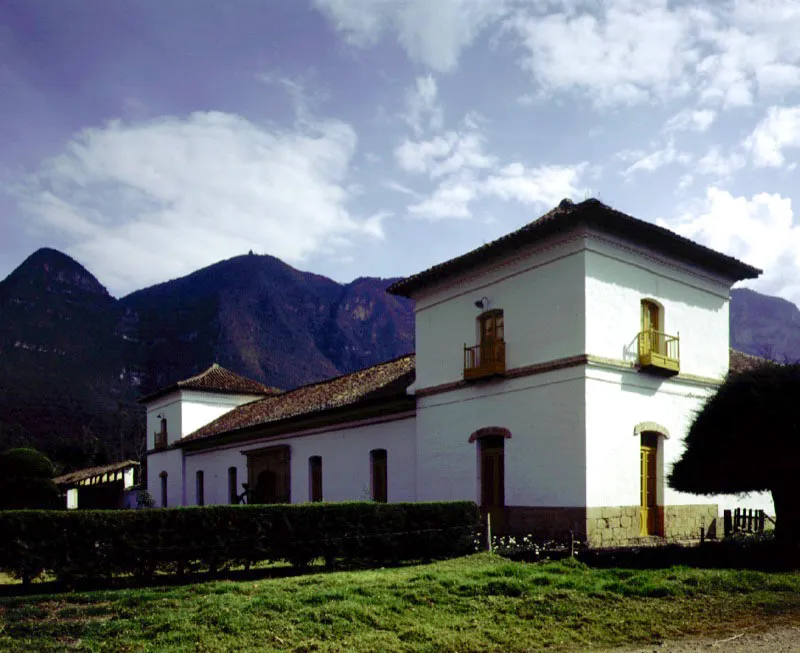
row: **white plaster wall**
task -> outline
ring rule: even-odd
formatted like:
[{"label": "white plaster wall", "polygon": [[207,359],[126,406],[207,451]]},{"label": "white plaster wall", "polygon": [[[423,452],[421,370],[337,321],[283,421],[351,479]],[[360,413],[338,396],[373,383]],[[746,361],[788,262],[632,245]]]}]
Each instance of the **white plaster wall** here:
[{"label": "white plaster wall", "polygon": [[185,436],[190,434],[238,406],[260,399],[262,395],[235,395],[219,393],[188,391],[183,390],[174,392],[159,398],[147,405],[147,442],[148,450],[154,448],[155,433],[161,431],[159,413],[167,418],[168,443],[170,444]]},{"label": "white plaster wall", "polygon": [[634,435],[634,427],[641,422],[653,421],[667,428],[671,437],[659,440],[661,469],[663,473],[663,489],[659,496],[659,503],[663,505],[719,504],[719,509],[742,507],[766,510],[768,514],[774,515],[771,497],[768,493],[757,493],[747,496],[724,495],[704,496],[677,492],[667,487],[666,478],[672,465],[680,458],[684,449],[684,439],[695,413],[714,389],[703,386],[660,379],[644,373],[589,368],[586,389],[587,507],[640,505],[640,437]]},{"label": "white plaster wall", "polygon": [[415,297],[416,339],[416,387],[421,388],[462,380],[463,376],[463,347],[477,344],[477,318],[480,312],[473,304],[485,296],[490,300],[490,308],[504,309],[506,364],[508,369],[580,354],[584,352],[584,267],[581,238],[574,236],[558,244],[527,253],[500,266],[489,266],[460,281],[425,290]]},{"label": "white plaster wall", "polygon": [[238,406],[260,399],[262,395],[237,395],[210,393],[204,393],[188,391],[181,391],[182,408],[181,425],[181,437],[188,435],[228,412]]},{"label": "white plaster wall", "polygon": [[388,501],[395,502],[415,500],[415,421],[412,416],[404,419],[347,429],[340,429],[296,437],[257,442],[206,452],[189,454],[186,458],[187,498],[189,505],[195,505],[195,482],[197,470],[204,470],[205,505],[228,503],[228,467],[236,466],[240,494],[241,483],[247,481],[247,461],[242,451],[286,444],[291,447],[291,503],[302,503],[309,500],[309,457],[321,455],[323,468],[323,500],[328,501],[363,500],[370,498],[370,450],[381,448],[387,450]]},{"label": "white plaster wall", "polygon": [[161,484],[160,475],[162,471],[166,471],[168,475],[167,480],[167,491],[168,507],[183,506],[183,457],[181,451],[172,449],[148,454],[147,469],[147,487],[155,502],[155,507],[166,507],[161,505]]},{"label": "white plaster wall", "polygon": [[480,428],[494,426],[510,429],[512,438],[505,440],[505,505],[555,507],[582,506],[585,500],[585,465],[584,384],[582,368],[577,367],[515,379],[478,384],[462,389],[418,399],[417,426],[417,495],[419,500],[480,500],[478,480],[478,444],[468,442],[470,435]]},{"label": "white plaster wall", "polygon": [[174,392],[157,399],[146,406],[147,449],[152,450],[155,446],[155,433],[160,433],[161,427],[161,421],[158,415],[163,415],[167,420],[167,429],[168,443],[173,443],[181,437],[182,421],[182,414],[180,396],[179,392]]},{"label": "white plaster wall", "polygon": [[654,298],[664,306],[664,331],[671,335],[680,335],[680,372],[717,379],[727,372],[729,353],[729,281],[695,276],[688,272],[648,258],[640,252],[632,252],[605,240],[590,238],[586,241],[590,250],[586,252],[586,353],[601,357],[634,361],[638,358],[637,336],[641,327],[641,299]]},{"label": "white plaster wall", "polygon": [[67,490],[66,500],[67,498],[67,509],[78,509],[78,488],[71,488]]},{"label": "white plaster wall", "polygon": [[131,468],[124,471],[123,476],[123,487],[126,489],[132,487],[134,484],[134,470],[135,469]]}]

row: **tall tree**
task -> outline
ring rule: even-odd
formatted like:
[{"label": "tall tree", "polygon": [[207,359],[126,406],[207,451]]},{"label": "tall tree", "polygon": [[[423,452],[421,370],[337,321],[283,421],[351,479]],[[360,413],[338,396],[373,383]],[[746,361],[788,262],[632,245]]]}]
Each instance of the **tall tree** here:
[{"label": "tall tree", "polygon": [[785,543],[796,547],[800,542],[800,394],[800,364],[781,365],[766,362],[746,371],[730,375],[695,417],[686,439],[686,451],[674,466],[668,480],[670,488],[696,494],[738,493],[754,491],[768,491],[772,494],[776,515],[776,537]]}]

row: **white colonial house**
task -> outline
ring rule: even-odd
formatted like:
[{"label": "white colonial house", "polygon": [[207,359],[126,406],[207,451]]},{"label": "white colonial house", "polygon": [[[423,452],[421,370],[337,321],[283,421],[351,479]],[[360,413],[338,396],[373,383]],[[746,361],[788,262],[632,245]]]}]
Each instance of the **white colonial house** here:
[{"label": "white colonial house", "polygon": [[772,510],[769,495],[699,497],[675,492],[666,486],[665,475],[684,449],[683,440],[694,414],[731,368],[749,365],[752,359],[729,349],[729,300],[732,284],[759,276],[760,270],[591,199],[575,204],[569,200],[514,233],[392,285],[388,291],[415,301],[416,353],[324,382],[281,393],[216,366],[146,398],[148,443],[147,482],[158,506],[235,503],[246,493],[248,502],[293,502],[371,499],[382,501],[477,500],[498,530],[560,538],[574,534],[595,547],[636,542],[643,537],[696,538],[702,528],[712,535],[722,509],[741,506]]}]

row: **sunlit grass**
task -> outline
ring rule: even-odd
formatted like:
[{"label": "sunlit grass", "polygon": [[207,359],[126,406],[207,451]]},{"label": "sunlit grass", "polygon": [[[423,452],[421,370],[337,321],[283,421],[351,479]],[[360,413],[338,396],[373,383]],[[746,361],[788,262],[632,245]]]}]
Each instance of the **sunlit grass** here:
[{"label": "sunlit grass", "polygon": [[0,634],[0,651],[63,650],[70,647],[88,651],[252,651],[275,650],[312,651],[519,651],[546,648],[582,650],[626,643],[653,643],[687,634],[711,633],[728,624],[800,616],[800,574],[728,570],[703,570],[681,567],[657,570],[593,569],[572,560],[535,564],[515,563],[486,553],[429,565],[369,571],[321,573],[289,578],[211,582],[178,586],[0,599],[3,628]]}]

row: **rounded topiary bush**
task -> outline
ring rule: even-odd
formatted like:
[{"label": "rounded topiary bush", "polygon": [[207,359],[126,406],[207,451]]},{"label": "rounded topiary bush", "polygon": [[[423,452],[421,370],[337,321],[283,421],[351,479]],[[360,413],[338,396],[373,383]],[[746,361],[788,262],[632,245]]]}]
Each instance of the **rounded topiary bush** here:
[{"label": "rounded topiary bush", "polygon": [[51,461],[43,454],[34,449],[26,448],[9,449],[0,456],[0,509],[53,509],[59,506],[59,494],[57,486],[53,482],[54,468]]}]

